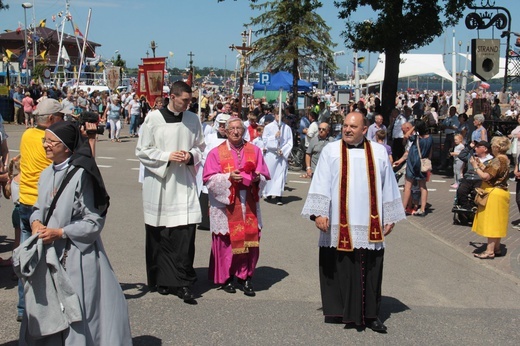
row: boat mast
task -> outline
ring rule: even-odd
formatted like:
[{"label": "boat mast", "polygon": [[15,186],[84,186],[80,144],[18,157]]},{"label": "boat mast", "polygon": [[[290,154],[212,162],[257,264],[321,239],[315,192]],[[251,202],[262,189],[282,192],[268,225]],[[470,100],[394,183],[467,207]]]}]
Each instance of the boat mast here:
[{"label": "boat mast", "polygon": [[69,0],[66,0],[66,12],[65,10],[66,15],[62,17],[61,28],[61,32],[62,33],[58,32],[59,46],[58,54],[57,58],[56,65],[54,72],[56,75],[58,72],[62,52],[63,44],[63,39],[64,35],[65,23],[67,19],[69,11]]},{"label": "boat mast", "polygon": [[81,78],[82,66],[84,62],[84,56],[87,43],[88,36],[92,10],[90,7],[89,9],[86,28],[84,37],[83,38],[83,47],[81,51],[80,61],[79,70],[79,74],[77,80],[76,88],[78,88],[80,79]]}]

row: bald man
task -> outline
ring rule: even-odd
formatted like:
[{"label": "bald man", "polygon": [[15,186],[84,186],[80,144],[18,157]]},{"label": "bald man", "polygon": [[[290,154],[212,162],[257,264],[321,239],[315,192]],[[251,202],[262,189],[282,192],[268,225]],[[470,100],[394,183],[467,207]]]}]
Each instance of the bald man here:
[{"label": "bald man", "polygon": [[366,127],[362,113],[352,112],[345,117],[342,130],[342,139],[328,144],[322,150],[302,213],[303,217],[309,217],[320,231],[319,247],[319,272],[323,311],[326,323],[341,323],[350,324],[362,329],[367,327],[377,332],[385,333],[387,328],[379,318],[385,237],[389,235],[395,223],[405,218],[400,194],[391,164],[385,146],[365,139]]}]

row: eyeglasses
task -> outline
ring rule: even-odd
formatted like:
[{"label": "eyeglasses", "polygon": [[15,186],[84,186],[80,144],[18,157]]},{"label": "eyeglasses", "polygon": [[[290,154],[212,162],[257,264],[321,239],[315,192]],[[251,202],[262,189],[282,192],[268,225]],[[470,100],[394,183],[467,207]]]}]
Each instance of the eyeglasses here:
[{"label": "eyeglasses", "polygon": [[238,131],[242,131],[245,129],[242,127],[235,127],[231,128],[226,129],[230,132]]},{"label": "eyeglasses", "polygon": [[319,131],[327,131],[327,128],[319,128]]},{"label": "eyeglasses", "polygon": [[48,146],[53,147],[58,145],[63,142],[58,140],[54,140],[43,138],[42,139],[42,143],[43,145],[47,144]]}]

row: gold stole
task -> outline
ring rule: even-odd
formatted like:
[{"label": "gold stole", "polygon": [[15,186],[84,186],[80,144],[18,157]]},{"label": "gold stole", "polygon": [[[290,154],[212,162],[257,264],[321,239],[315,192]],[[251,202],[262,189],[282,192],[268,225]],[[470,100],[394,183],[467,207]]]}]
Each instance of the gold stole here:
[{"label": "gold stole", "polygon": [[[238,185],[231,183],[229,200],[230,204],[226,206],[226,214],[228,221],[229,232],[232,250],[233,254],[249,253],[249,247],[259,247],[257,210],[256,205],[258,201],[258,183],[251,183],[251,186],[246,187],[246,207],[245,220],[244,218],[239,196]],[[218,146],[218,152],[221,166],[223,173],[229,173],[238,169],[235,164],[235,161],[228,147],[227,140]],[[255,168],[257,167],[256,157],[253,145],[246,142],[243,148],[243,155],[245,164],[251,162]]]},{"label": "gold stole", "polygon": [[[340,219],[339,226],[339,233],[337,250],[342,251],[353,251],[354,247],[352,243],[352,238],[350,233],[349,218],[349,207],[348,203],[349,197],[349,180],[350,176],[348,167],[349,161],[349,153],[348,146],[341,140],[340,148],[341,154],[340,189],[339,200],[340,206],[339,215]],[[376,183],[377,175],[375,171],[375,166],[373,154],[370,142],[366,138],[364,141],[364,147],[368,177],[369,190],[370,214],[368,226],[368,236],[370,242],[384,242],[381,221],[378,210]]]}]

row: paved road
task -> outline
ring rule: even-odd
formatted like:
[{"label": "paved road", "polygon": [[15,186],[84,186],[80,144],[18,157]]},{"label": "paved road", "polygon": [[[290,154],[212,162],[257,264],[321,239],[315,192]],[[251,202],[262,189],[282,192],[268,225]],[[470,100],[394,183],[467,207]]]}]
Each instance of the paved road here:
[{"label": "paved road", "polygon": [[[145,291],[143,219],[141,205],[141,186],[137,183],[138,165],[133,155],[136,140],[128,138],[121,143],[110,143],[102,136],[98,146],[98,162],[113,200],[102,237],[109,257],[128,300],[134,345],[314,345],[374,343],[393,345],[439,344],[446,345],[483,344],[513,345],[520,340],[518,325],[520,321],[520,277],[516,268],[519,232],[512,230],[506,242],[507,256],[491,261],[476,260],[471,256],[472,242],[483,241],[464,227],[451,225],[450,205],[454,195],[449,190],[450,180],[438,175],[429,186],[432,190],[429,199],[433,206],[432,213],[423,218],[416,217],[399,223],[387,241],[383,290],[382,319],[389,328],[387,335],[343,329],[342,325],[324,324],[321,310],[317,270],[317,232],[312,223],[299,216],[309,184],[293,172],[288,180],[285,203],[282,207],[262,202],[265,227],[262,235],[260,260],[254,280],[257,296],[251,299],[240,293],[230,295],[218,290],[207,281],[207,271],[211,237],[207,231],[198,231],[196,243],[196,268],[199,280],[194,289],[199,296],[197,305],[187,305],[174,296],[163,296]],[[15,319],[17,294],[8,268],[0,268],[0,316],[1,322],[0,343],[15,345],[19,326]],[[12,235],[9,202],[3,199],[0,210],[0,255],[7,258]],[[16,150],[23,128],[7,125],[10,147]]]}]

